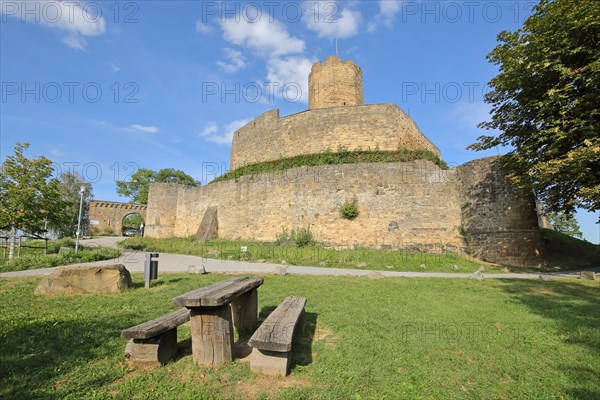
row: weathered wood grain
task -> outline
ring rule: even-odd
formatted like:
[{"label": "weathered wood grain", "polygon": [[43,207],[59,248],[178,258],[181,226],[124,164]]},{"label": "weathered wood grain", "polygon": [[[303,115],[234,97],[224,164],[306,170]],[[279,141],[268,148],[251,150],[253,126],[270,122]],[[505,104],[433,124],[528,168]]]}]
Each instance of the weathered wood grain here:
[{"label": "weathered wood grain", "polygon": [[190,319],[189,310],[187,309],[181,309],[132,327],[122,331],[120,336],[124,339],[149,339],[174,328],[186,322]]},{"label": "weathered wood grain", "polygon": [[288,296],[266,319],[248,341],[248,345],[261,350],[279,352],[287,352],[291,351],[293,338],[296,327],[302,318],[307,299],[302,297]]},{"label": "weathered wood grain", "polygon": [[167,331],[162,334],[149,339],[130,339],[125,348],[125,357],[129,363],[133,364],[156,365],[164,364],[174,358],[177,353],[177,330],[174,328]]},{"label": "weathered wood grain", "polygon": [[238,331],[256,329],[258,313],[258,293],[257,289],[254,289],[238,297],[230,303],[233,325]]},{"label": "weathered wood grain", "polygon": [[214,367],[233,360],[233,333],[230,307],[227,305],[219,307],[203,308],[192,308],[190,313],[191,319],[192,353],[193,359],[198,365]]},{"label": "weathered wood grain", "polygon": [[229,303],[234,299],[243,294],[259,287],[265,280],[261,277],[256,278],[246,277],[236,277],[225,281],[219,282],[209,286],[191,291],[177,297],[172,300],[172,305],[177,306],[186,307],[190,308],[195,307],[218,307]]}]

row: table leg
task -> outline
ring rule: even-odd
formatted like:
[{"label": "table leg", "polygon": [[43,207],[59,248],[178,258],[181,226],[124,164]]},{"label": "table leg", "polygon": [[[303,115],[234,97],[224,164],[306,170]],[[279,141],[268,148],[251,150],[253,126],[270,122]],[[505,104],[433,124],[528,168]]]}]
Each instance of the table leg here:
[{"label": "table leg", "polygon": [[192,353],[193,359],[199,366],[217,366],[232,360],[233,336],[231,311],[228,305],[217,307],[208,307],[190,308],[190,319],[192,343]]},{"label": "table leg", "polygon": [[233,324],[238,331],[245,330],[250,330],[255,328],[257,324],[258,308],[258,291],[254,289],[235,299],[231,304],[231,309]]}]

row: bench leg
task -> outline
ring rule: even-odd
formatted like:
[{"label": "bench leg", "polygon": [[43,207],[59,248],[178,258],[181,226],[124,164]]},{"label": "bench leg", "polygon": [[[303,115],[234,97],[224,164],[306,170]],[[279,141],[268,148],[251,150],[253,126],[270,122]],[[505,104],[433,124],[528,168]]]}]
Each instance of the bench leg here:
[{"label": "bench leg", "polygon": [[258,291],[255,289],[239,297],[231,303],[232,318],[234,327],[239,331],[246,330],[251,330],[255,328],[257,324],[258,308]]},{"label": "bench leg", "polygon": [[251,358],[251,369],[254,373],[272,376],[281,376],[285,377],[288,373],[289,369],[291,352],[278,352],[256,349],[258,348],[253,348]]},{"label": "bench leg", "polygon": [[218,307],[190,308],[190,314],[192,345],[192,353],[193,359],[199,366],[217,366],[227,362],[232,361],[233,335],[231,316],[229,305]]},{"label": "bench leg", "polygon": [[177,352],[177,327],[153,338],[147,339],[131,339],[127,344],[125,350],[125,356],[128,362],[132,364],[157,365],[165,364],[176,356]]}]

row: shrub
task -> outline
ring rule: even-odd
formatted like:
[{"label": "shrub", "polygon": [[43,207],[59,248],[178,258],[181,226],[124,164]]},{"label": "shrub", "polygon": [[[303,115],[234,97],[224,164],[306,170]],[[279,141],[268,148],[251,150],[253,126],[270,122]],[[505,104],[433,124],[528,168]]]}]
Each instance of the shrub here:
[{"label": "shrub", "polygon": [[71,238],[66,237],[58,240],[48,242],[48,254],[58,254],[61,247],[71,248],[75,249],[75,241]]},{"label": "shrub", "polygon": [[341,206],[340,211],[340,216],[345,219],[352,220],[356,218],[359,214],[359,213],[356,196],[351,200],[347,201]]},{"label": "shrub", "polygon": [[310,231],[310,227],[306,227],[308,228],[300,228],[297,232],[291,231],[295,233],[295,237],[294,240],[297,247],[303,247],[316,244],[313,236],[311,232]]},{"label": "shrub", "polygon": [[282,233],[278,234],[274,245],[281,246],[290,246],[303,247],[316,244],[314,238],[310,230],[310,227],[306,227],[308,228],[292,229],[290,233],[284,227]]},{"label": "shrub", "polygon": [[276,246],[281,246],[288,245],[292,242],[291,241],[290,235],[286,228],[283,228],[282,233],[278,234],[276,238],[275,243]]}]

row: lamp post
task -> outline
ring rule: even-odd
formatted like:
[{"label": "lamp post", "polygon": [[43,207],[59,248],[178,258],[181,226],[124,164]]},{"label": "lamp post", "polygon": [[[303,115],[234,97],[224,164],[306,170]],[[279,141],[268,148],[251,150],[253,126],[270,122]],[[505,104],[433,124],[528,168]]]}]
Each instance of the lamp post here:
[{"label": "lamp post", "polygon": [[83,195],[85,191],[85,187],[81,186],[79,191],[80,195],[80,201],[79,208],[78,221],[76,234],[75,253],[77,253],[77,251],[78,253],[81,222],[82,213],[83,199]]}]

